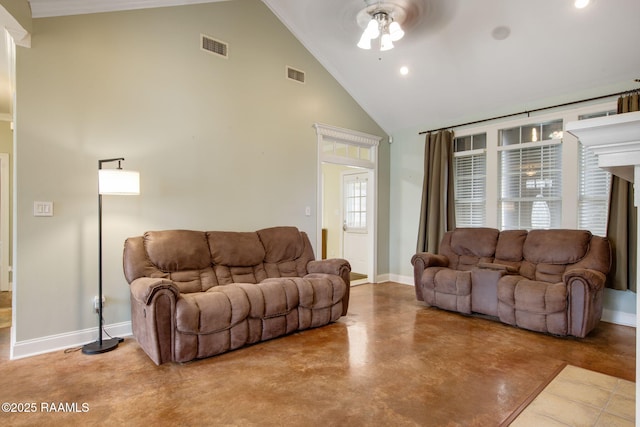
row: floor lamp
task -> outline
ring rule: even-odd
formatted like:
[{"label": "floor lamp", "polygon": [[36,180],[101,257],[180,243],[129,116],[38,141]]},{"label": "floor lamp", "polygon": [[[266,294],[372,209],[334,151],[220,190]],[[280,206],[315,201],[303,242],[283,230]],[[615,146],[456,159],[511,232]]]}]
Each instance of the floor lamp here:
[{"label": "floor lamp", "polygon": [[[103,279],[102,264],[102,195],[139,195],[139,173],[135,171],[131,171],[123,170],[120,163],[126,159],[122,158],[98,160],[98,200],[99,212],[98,216],[99,226],[98,230],[99,236],[99,260],[98,269],[99,273],[98,290],[98,315],[99,319],[98,336],[98,340],[83,346],[82,351],[85,354],[98,354],[114,350],[123,339],[117,338],[103,339],[103,311],[102,288]],[[104,163],[118,162],[118,167],[115,169],[102,169]]]}]

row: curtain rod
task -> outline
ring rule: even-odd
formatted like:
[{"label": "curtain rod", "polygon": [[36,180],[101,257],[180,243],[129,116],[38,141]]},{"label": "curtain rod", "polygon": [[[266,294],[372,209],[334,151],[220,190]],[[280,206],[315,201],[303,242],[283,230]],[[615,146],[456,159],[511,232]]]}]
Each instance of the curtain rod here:
[{"label": "curtain rod", "polygon": [[550,109],[562,107],[580,103],[588,102],[616,96],[618,96],[640,91],[640,88],[636,88],[616,93],[575,101],[565,103],[551,106],[538,108],[521,112],[508,114],[480,120],[435,129],[419,132],[419,135],[460,127],[506,118],[526,114],[529,116],[532,113]]}]

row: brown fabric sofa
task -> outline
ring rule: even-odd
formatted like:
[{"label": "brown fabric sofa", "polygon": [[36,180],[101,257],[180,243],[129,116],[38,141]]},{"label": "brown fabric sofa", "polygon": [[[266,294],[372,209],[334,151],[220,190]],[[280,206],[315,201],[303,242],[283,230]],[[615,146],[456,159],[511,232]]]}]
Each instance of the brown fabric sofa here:
[{"label": "brown fabric sofa", "polygon": [[125,276],[130,285],[133,334],[143,349],[156,364],[172,361],[183,362],[207,357],[294,332],[327,324],[346,314],[349,300],[350,266],[346,260],[338,259],[316,261],[307,235],[294,227],[273,227],[254,232],[196,231],[185,230],[153,231],[126,240],[123,259]]},{"label": "brown fabric sofa", "polygon": [[412,257],[416,297],[428,305],[468,314],[479,313],[496,317],[502,322],[530,330],[565,336],[585,337],[598,323],[602,315],[604,287],[611,260],[611,249],[608,239],[580,230],[516,230],[504,231],[488,228],[460,228],[445,234],[439,249],[439,254],[418,253]]}]

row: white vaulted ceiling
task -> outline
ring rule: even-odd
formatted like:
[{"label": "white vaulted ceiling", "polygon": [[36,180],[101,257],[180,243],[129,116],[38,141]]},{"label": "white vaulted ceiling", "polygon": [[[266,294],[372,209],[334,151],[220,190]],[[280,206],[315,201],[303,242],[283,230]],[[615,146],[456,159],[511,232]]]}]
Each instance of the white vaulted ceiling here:
[{"label": "white vaulted ceiling", "polygon": [[[278,18],[345,88],[379,125],[391,134],[402,129],[438,127],[607,94],[640,86],[634,79],[640,78],[640,27],[637,23],[640,12],[640,0],[592,0],[587,9],[577,10],[570,0],[384,0],[403,4],[409,12],[405,38],[395,43],[394,50],[384,52],[360,50],[356,45],[362,31],[355,20],[358,12],[376,0],[262,0]],[[39,17],[211,2],[216,0],[30,0],[33,17]],[[508,27],[510,32],[507,38],[500,40],[491,35],[497,27]],[[399,72],[401,66],[409,67],[409,74],[403,77]]]}]

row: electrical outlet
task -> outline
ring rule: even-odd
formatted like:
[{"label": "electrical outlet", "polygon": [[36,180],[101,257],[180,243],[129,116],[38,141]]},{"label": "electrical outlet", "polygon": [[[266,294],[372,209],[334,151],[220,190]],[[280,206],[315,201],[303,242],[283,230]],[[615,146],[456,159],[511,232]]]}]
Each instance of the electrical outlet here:
[{"label": "electrical outlet", "polygon": [[[98,296],[94,296],[94,298],[93,303],[95,312],[98,313],[99,311],[99,298]],[[102,304],[103,308],[104,308],[106,300],[105,296],[103,294],[102,299]]]}]

